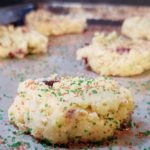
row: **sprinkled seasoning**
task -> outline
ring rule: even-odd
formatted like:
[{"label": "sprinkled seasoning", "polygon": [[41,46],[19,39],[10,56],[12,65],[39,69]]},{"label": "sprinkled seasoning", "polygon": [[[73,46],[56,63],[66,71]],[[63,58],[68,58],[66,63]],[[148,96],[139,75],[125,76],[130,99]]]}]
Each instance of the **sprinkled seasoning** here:
[{"label": "sprinkled seasoning", "polygon": [[44,88],[46,89],[39,89],[43,92],[48,92],[50,90],[48,89]]},{"label": "sprinkled seasoning", "polygon": [[26,93],[25,92],[21,92],[18,94],[22,97],[25,97]]},{"label": "sprinkled seasoning", "polygon": [[41,94],[38,94],[39,97],[42,97]]},{"label": "sprinkled seasoning", "polygon": [[48,107],[48,104],[45,104],[45,107]]},{"label": "sprinkled seasoning", "polygon": [[[76,43],[80,44],[77,46],[80,47],[84,44],[86,38],[82,38],[82,36],[78,35],[69,36],[70,41],[68,43],[68,37],[60,36],[62,37],[57,37],[56,36],[57,40],[51,40],[51,49],[53,56],[47,55],[42,56],[38,56],[32,55],[27,58],[20,61],[12,60],[1,60],[0,65],[0,108],[3,110],[0,113],[2,117],[2,120],[0,120],[0,149],[8,150],[15,149],[21,149],[21,147],[14,148],[11,146],[19,141],[24,145],[24,141],[28,143],[24,149],[45,150],[55,149],[53,145],[48,142],[43,142],[37,143],[37,140],[33,141],[31,139],[27,134],[26,137],[16,134],[18,132],[14,132],[15,128],[8,123],[7,114],[8,107],[12,102],[17,89],[18,81],[22,81],[28,78],[46,77],[55,72],[67,74],[79,75],[84,74],[91,76],[95,76],[96,75],[81,68],[80,64],[75,61],[74,56],[74,52]],[[150,115],[149,103],[150,89],[150,82],[149,75],[144,74],[144,78],[143,76],[130,79],[130,78],[123,79],[123,84],[130,89],[135,93],[136,105],[138,105],[133,116],[134,122],[132,122],[132,128],[136,129],[134,135],[133,133],[133,138],[127,135],[124,141],[122,137],[113,141],[108,141],[106,142],[102,141],[92,144],[86,144],[84,150],[89,148],[93,150],[97,150],[98,148],[102,149],[104,148],[109,149],[111,146],[114,150],[114,144],[119,150],[124,149],[124,145],[128,149],[134,149],[149,150],[149,143],[144,143],[149,140],[149,136],[142,137],[142,139],[138,137],[134,136],[144,126],[146,134],[149,129],[146,125],[149,119],[144,117],[145,115],[149,117]],[[145,123],[140,127],[136,128],[136,124],[137,118]],[[49,93],[50,89],[43,87],[40,94],[45,93]],[[63,99],[60,95],[65,93],[61,90],[60,93],[56,95],[60,100],[63,104]],[[69,70],[63,72],[64,66],[69,66]],[[9,82],[9,86],[3,86],[3,78],[8,85]],[[87,81],[87,85],[91,86],[92,81]],[[71,93],[76,93],[75,90],[69,89],[69,92],[74,91]],[[82,81],[77,83],[79,86],[84,83]],[[59,61],[55,61],[58,60],[54,58],[59,55]],[[61,146],[56,145],[57,149],[59,150]],[[73,80],[72,85],[77,85]],[[12,142],[11,140],[13,136],[15,140]],[[131,139],[132,143],[128,142],[129,138]],[[68,110],[68,107],[65,107],[64,110]],[[119,140],[122,146],[118,146],[119,144]],[[144,107],[145,111],[143,113],[142,111]],[[135,147],[129,147],[130,144]],[[139,141],[143,141],[143,142],[135,143]],[[28,144],[31,148],[27,148]],[[140,114],[137,117],[137,112]],[[117,78],[120,82],[122,80]],[[87,32],[86,35],[90,36]],[[131,81],[131,85],[129,82],[127,81]],[[23,93],[22,96],[26,96]],[[14,119],[12,114],[12,120]],[[97,90],[95,86],[93,87]],[[64,147],[69,147],[65,145]],[[69,43],[75,44],[73,45]],[[88,87],[87,90],[88,93]]]},{"label": "sprinkled seasoning", "polygon": [[150,105],[150,102],[147,102],[148,105]]},{"label": "sprinkled seasoning", "polygon": [[28,131],[30,134],[32,132],[32,128],[29,128]]},{"label": "sprinkled seasoning", "polygon": [[11,146],[12,148],[16,148],[20,147],[22,143],[20,142],[15,142],[17,143],[13,143]]},{"label": "sprinkled seasoning", "polygon": [[24,80],[24,74],[19,74],[17,75],[20,82],[23,82]]},{"label": "sprinkled seasoning", "polygon": [[96,90],[92,90],[93,95],[94,94],[97,94],[97,91]]},{"label": "sprinkled seasoning", "polygon": [[150,130],[148,130],[142,133],[146,136],[149,136],[150,134]]},{"label": "sprinkled seasoning", "polygon": [[[87,93],[88,91],[90,96],[91,95],[90,90],[92,88],[93,88],[91,92],[93,93],[91,94],[96,94],[99,92],[96,90],[100,88],[98,84],[94,81],[94,79],[77,78],[73,78],[72,80],[66,78],[65,80],[71,85],[69,87],[68,85],[66,86],[65,84],[61,83],[61,80],[64,81],[62,80],[64,79],[60,79],[59,83],[57,80],[56,83],[60,84],[60,89],[56,89],[56,90],[50,86],[46,88],[42,87],[44,88],[39,88],[39,91],[42,93],[37,96],[42,97],[42,94],[46,93],[44,92],[48,93],[53,96],[58,98],[59,100],[63,102],[64,101],[62,97],[63,96],[71,93],[75,95],[76,96],[80,96],[78,95],[82,96],[83,92],[84,89]],[[44,81],[44,83],[48,83],[55,84],[55,82],[51,83],[51,81]],[[83,99],[84,101],[84,96]],[[104,88],[103,90],[105,90]]]},{"label": "sprinkled seasoning", "polygon": [[3,118],[3,116],[0,112],[0,120],[4,119]]}]

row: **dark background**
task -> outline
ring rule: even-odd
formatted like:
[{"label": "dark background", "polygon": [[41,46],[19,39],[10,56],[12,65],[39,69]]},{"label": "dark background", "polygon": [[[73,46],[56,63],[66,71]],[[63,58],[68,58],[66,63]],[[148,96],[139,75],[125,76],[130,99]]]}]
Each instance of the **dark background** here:
[{"label": "dark background", "polygon": [[[150,0],[47,0],[48,1],[51,2],[77,2],[88,3],[86,2],[95,4],[98,3],[107,3],[114,4],[118,5],[117,4],[136,5],[142,5],[149,6],[150,4]],[[0,0],[0,7],[13,5],[27,3],[34,2],[32,3],[42,2],[46,2],[46,1],[46,0]]]}]

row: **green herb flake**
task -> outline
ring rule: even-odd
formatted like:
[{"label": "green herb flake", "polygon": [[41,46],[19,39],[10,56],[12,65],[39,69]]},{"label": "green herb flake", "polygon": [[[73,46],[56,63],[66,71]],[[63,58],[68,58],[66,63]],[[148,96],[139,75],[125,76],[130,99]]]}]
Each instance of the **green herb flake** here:
[{"label": "green herb flake", "polygon": [[30,143],[26,142],[23,143],[27,146],[27,149],[31,148]]},{"label": "green herb flake", "polygon": [[67,107],[65,105],[64,110],[67,110]]},{"label": "green herb flake", "polygon": [[39,94],[38,95],[39,97],[43,97]]},{"label": "green herb flake", "polygon": [[109,150],[112,150],[112,145],[110,145],[109,148]]},{"label": "green herb flake", "polygon": [[0,112],[4,112],[1,108],[0,111]]},{"label": "green herb flake", "polygon": [[94,94],[97,94],[97,91],[96,90],[92,90],[93,95]]},{"label": "green herb flake", "polygon": [[15,142],[15,137],[12,137],[11,141],[14,142]]},{"label": "green herb flake", "polygon": [[48,104],[45,104],[45,107],[48,107]]},{"label": "green herb flake", "polygon": [[3,120],[3,117],[1,113],[0,116],[0,120]]},{"label": "green herb flake", "polygon": [[149,136],[150,134],[150,130],[148,130],[142,133],[146,136]]},{"label": "green herb flake", "polygon": [[30,134],[32,132],[32,128],[29,128],[28,131]]},{"label": "green herb flake", "polygon": [[148,105],[150,105],[150,102],[147,102]]},{"label": "green herb flake", "polygon": [[58,96],[61,96],[62,95],[61,92],[58,92]]},{"label": "green herb flake", "polygon": [[48,92],[50,90],[46,89],[41,89],[42,92]]},{"label": "green herb flake", "polygon": [[22,144],[21,142],[15,142],[17,143],[13,143],[11,146],[11,147],[16,148],[20,147]]},{"label": "green herb flake", "polygon": [[57,96],[55,92],[51,92],[51,94],[52,94],[56,97]]},{"label": "green herb flake", "polygon": [[23,82],[24,80],[24,74],[21,74],[21,73],[17,75],[18,77],[20,82]]}]

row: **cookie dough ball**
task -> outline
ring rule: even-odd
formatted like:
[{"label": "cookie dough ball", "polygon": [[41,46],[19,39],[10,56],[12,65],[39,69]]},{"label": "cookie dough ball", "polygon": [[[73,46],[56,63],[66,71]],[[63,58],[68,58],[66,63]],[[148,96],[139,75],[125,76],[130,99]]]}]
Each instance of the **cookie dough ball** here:
[{"label": "cookie dough ball", "polygon": [[131,76],[140,74],[149,69],[150,69],[150,42],[143,41],[139,40],[134,40],[134,41],[118,35],[116,32],[106,34],[102,33],[96,33],[94,37],[91,44],[82,48],[77,51],[77,59],[79,60],[84,59],[86,63],[86,65],[90,67],[94,72],[109,76]]},{"label": "cookie dough ball", "polygon": [[60,35],[72,33],[80,33],[84,31],[87,25],[86,24],[86,19],[82,17],[73,15],[57,15],[50,12],[46,10],[36,10],[38,11],[33,11],[28,14],[27,14],[26,18],[26,22],[28,26],[47,36],[52,35]]},{"label": "cookie dough ball", "polygon": [[63,77],[59,78],[55,77],[47,79],[31,80],[27,80],[20,84],[17,95],[13,103],[9,109],[8,113],[10,121],[14,124],[21,130],[28,132],[36,138],[41,139],[46,139],[53,143],[57,143],[59,144],[73,142],[94,142],[102,140],[114,135],[115,130],[119,129],[124,122],[129,120],[131,114],[134,108],[134,103],[132,95],[129,90],[121,86],[116,82],[110,79],[102,77],[95,78],[73,77]]},{"label": "cookie dough ball", "polygon": [[146,40],[150,40],[150,17],[133,17],[125,19],[124,23],[123,21],[122,29],[122,33],[128,37],[129,37],[133,39],[139,39]]},{"label": "cookie dough ball", "polygon": [[13,26],[0,26],[0,56],[1,58],[10,57],[23,58],[25,55],[30,54],[43,53],[47,52],[48,45],[48,41],[47,37],[46,37],[39,33],[35,31],[29,29],[25,27],[16,27],[16,28]]}]

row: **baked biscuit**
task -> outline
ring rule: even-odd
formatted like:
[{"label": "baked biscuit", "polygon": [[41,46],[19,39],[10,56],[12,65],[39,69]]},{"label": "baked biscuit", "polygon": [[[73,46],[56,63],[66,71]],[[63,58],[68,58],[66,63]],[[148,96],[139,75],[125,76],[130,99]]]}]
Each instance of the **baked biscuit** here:
[{"label": "baked biscuit", "polygon": [[146,40],[150,40],[150,17],[133,17],[125,19],[124,23],[123,21],[122,29],[122,33],[128,37],[129,37],[133,39],[139,39]]},{"label": "baked biscuit", "polygon": [[149,69],[150,69],[150,42],[148,42],[140,40],[131,40],[119,35],[115,32],[114,32],[107,34],[101,33],[97,33],[94,37],[91,44],[82,48],[77,51],[77,58],[78,60],[82,59],[86,60],[86,65],[90,66],[90,67],[94,72],[99,73],[102,75],[113,76],[131,76],[140,74]]},{"label": "baked biscuit", "polygon": [[27,80],[20,84],[17,95],[14,102],[9,109],[8,113],[10,121],[14,124],[21,130],[25,132],[30,132],[35,138],[40,139],[46,139],[53,143],[57,143],[59,144],[73,142],[94,142],[102,140],[107,138],[113,135],[116,130],[120,128],[124,121],[129,121],[130,115],[134,108],[134,103],[132,95],[129,90],[121,86],[116,82],[110,79],[102,77],[99,77],[95,79],[91,78],[77,77],[50,77],[49,79]]},{"label": "baked biscuit", "polygon": [[26,55],[29,54],[44,53],[47,51],[48,45],[48,41],[47,37],[46,37],[39,33],[35,31],[27,29],[26,27],[16,27],[16,28],[13,26],[0,26],[0,56],[1,58],[10,57],[22,58]]},{"label": "baked biscuit", "polygon": [[82,17],[71,15],[57,15],[50,12],[46,10],[36,10],[38,11],[33,11],[28,14],[27,14],[26,18],[26,22],[28,26],[47,36],[52,35],[59,35],[73,33],[80,33],[84,31],[86,27],[86,19]]}]

